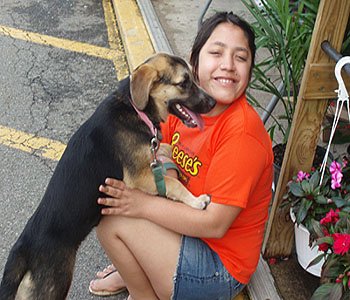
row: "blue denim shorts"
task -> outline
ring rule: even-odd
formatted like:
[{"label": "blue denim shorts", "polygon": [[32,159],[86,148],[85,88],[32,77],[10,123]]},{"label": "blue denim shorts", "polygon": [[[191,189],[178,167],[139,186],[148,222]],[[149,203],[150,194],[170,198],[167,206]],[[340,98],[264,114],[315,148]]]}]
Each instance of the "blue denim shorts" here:
[{"label": "blue denim shorts", "polygon": [[204,242],[200,239],[183,236],[182,241],[177,268],[174,278],[174,288],[172,300],[230,300],[242,290],[245,285],[239,282],[231,276],[223,265],[218,255]]}]

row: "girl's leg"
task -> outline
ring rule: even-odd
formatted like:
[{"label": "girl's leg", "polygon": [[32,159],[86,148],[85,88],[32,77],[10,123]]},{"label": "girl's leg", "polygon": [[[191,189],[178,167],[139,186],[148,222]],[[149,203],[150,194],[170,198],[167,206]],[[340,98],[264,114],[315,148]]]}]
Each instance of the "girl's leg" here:
[{"label": "girl's leg", "polygon": [[146,220],[130,218],[110,216],[105,216],[100,223],[97,229],[97,234],[99,239],[107,254],[122,276],[133,299],[170,299],[173,287],[173,276],[175,272],[180,248],[181,236]]}]

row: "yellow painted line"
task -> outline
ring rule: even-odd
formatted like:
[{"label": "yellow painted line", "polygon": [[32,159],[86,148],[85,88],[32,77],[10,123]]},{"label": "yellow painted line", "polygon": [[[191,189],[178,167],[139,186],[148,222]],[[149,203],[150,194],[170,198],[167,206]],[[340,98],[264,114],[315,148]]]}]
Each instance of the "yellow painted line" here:
[{"label": "yellow painted line", "polygon": [[[0,35],[48,46],[76,52],[113,61],[117,74],[118,80],[129,74],[125,57],[117,30],[116,22],[111,4],[108,0],[102,0],[105,14],[105,20],[108,32],[109,42],[110,49],[79,42],[54,37],[17,29],[0,25]],[[153,47],[141,15],[136,3],[132,0],[113,0],[113,3],[127,56],[129,65],[132,70],[155,52]],[[16,149],[57,161],[62,155],[66,145],[58,141],[41,137],[11,128],[0,125],[0,144]]]},{"label": "yellow painted line", "polygon": [[[111,2],[111,0],[102,0],[102,3],[104,11],[106,27],[107,28],[108,40],[110,48],[124,53],[124,49],[123,48],[121,39],[117,30],[117,26],[115,16]],[[126,57],[125,55],[121,56],[116,56],[111,59],[114,65],[118,80],[119,80],[129,75],[129,70]]]},{"label": "yellow painted line", "polygon": [[155,53],[155,52],[142,17],[141,13],[135,0],[112,0],[114,8],[115,13],[121,34],[123,42],[127,56],[130,69],[132,70],[140,64],[147,58]]},{"label": "yellow painted line", "polygon": [[8,36],[12,38],[18,39],[43,45],[50,46],[66,50],[80,53],[108,60],[113,60],[117,58],[123,57],[125,55],[123,52],[116,49],[110,49],[89,44],[55,37],[22,30],[10,27],[0,25],[0,35]]},{"label": "yellow painted line", "polygon": [[6,146],[20,150],[26,152],[39,155],[46,158],[53,160],[59,160],[63,153],[66,147],[66,145],[58,141],[46,138],[40,137],[20,131],[15,130],[15,129],[3,126],[0,125],[0,143]]}]

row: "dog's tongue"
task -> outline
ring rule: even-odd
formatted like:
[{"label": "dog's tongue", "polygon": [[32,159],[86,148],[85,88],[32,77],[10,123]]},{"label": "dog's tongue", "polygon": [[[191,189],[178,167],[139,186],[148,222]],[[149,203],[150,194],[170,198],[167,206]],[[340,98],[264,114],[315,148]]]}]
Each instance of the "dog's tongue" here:
[{"label": "dog's tongue", "polygon": [[183,107],[186,112],[191,116],[192,120],[194,120],[197,125],[201,131],[202,129],[203,131],[204,124],[203,120],[200,115],[193,112],[187,108],[185,107]]}]

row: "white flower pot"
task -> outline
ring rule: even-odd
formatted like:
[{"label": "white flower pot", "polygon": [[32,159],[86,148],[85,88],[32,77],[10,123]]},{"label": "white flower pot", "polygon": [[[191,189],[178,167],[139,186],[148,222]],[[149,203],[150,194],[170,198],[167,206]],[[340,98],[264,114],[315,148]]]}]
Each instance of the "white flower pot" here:
[{"label": "white flower pot", "polygon": [[311,266],[307,268],[310,262],[323,252],[318,250],[318,246],[312,247],[309,246],[309,239],[310,235],[306,227],[303,224],[297,225],[296,220],[294,213],[290,210],[291,219],[295,225],[295,239],[297,258],[300,265],[308,272],[320,278],[322,266],[325,260],[323,259],[315,265]]}]

